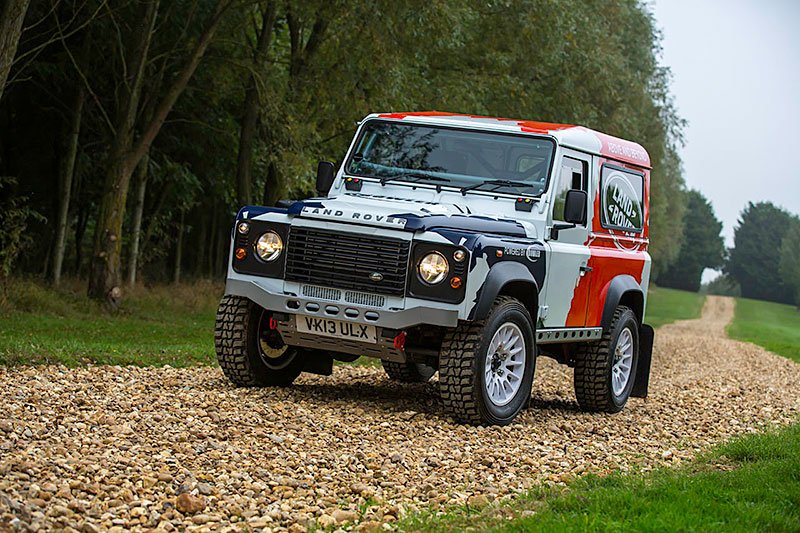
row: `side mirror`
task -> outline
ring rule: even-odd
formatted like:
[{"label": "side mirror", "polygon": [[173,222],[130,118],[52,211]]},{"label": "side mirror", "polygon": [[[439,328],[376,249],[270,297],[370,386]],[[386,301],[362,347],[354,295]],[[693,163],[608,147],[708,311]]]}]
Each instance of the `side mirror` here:
[{"label": "side mirror", "polygon": [[564,209],[564,220],[569,223],[578,225],[582,225],[586,223],[586,215],[587,201],[588,197],[585,191],[577,189],[572,189],[567,192]]},{"label": "side mirror", "polygon": [[335,177],[335,168],[333,163],[325,161],[320,161],[318,164],[316,182],[316,187],[317,191],[320,196],[326,196],[332,187]]}]

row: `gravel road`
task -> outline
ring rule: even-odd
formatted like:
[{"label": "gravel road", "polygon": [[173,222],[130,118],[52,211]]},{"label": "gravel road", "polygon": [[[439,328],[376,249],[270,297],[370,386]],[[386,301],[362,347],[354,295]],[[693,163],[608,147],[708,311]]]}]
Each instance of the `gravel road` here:
[{"label": "gravel road", "polygon": [[513,494],[541,482],[560,483],[588,471],[604,472],[676,463],[731,435],[755,431],[769,423],[788,424],[800,411],[800,366],[755,346],[726,339],[723,326],[732,318],[733,300],[709,296],[701,319],[664,326],[657,332],[649,399],[632,399],[622,413],[611,416],[579,413],[572,391],[571,370],[544,358],[538,361],[532,405],[513,425],[503,428],[478,428],[456,425],[441,415],[436,382],[417,387],[391,384],[380,369],[339,366],[329,378],[305,376],[290,390],[248,390],[231,388],[217,368],[184,369],[100,367],[69,369],[59,366],[0,368],[0,529],[73,528],[86,531],[113,529],[199,529],[286,528],[299,532],[312,523],[328,527],[360,520],[362,529],[388,527],[402,514],[418,508],[468,502],[476,504]]}]

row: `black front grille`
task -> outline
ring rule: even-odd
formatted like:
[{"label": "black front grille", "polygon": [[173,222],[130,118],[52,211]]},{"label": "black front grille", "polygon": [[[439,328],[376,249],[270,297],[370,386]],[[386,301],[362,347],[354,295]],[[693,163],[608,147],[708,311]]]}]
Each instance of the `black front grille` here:
[{"label": "black front grille", "polygon": [[[395,239],[314,229],[293,227],[290,233],[287,256],[286,275],[287,280],[338,288],[380,293],[390,295],[404,295],[409,252],[409,241]],[[370,276],[378,272],[383,278],[379,281],[373,281]]]}]

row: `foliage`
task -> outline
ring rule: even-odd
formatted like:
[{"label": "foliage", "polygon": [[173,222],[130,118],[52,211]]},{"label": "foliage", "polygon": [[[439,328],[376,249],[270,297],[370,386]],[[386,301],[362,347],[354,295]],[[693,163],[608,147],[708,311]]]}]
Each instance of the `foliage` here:
[{"label": "foliage", "polygon": [[741,296],[741,289],[737,282],[728,275],[723,273],[703,286],[702,291],[707,294],[737,297]]},{"label": "foliage", "polygon": [[687,206],[684,218],[684,231],[680,251],[675,261],[669,268],[662,270],[658,277],[658,285],[696,292],[700,289],[702,273],[707,268],[719,268],[723,266],[725,249],[723,239],[721,235],[722,223],[716,218],[712,207],[706,198],[698,191],[692,190],[687,193]]},{"label": "foliage", "polygon": [[800,363],[800,310],[788,305],[769,302],[738,298],[733,322],[728,326],[727,331],[732,338],[757,344],[772,352],[776,353]]},{"label": "foliage", "polygon": [[31,221],[44,221],[43,217],[34,211],[27,203],[27,197],[15,195],[14,190],[17,185],[17,180],[12,177],[0,176],[0,229],[0,278],[0,282],[4,282],[11,272],[12,267],[20,252],[33,243],[30,234],[26,231]]},{"label": "foliage", "polygon": [[742,295],[747,298],[761,299],[790,304],[793,300],[792,292],[781,276],[779,266],[781,245],[784,237],[791,226],[796,223],[797,218],[769,202],[755,203],[750,202],[742,213],[734,237],[734,247],[730,252],[727,271],[740,286]]},{"label": "foliage", "polygon": [[795,304],[800,308],[800,222],[795,220],[784,236],[780,250],[779,272],[785,284],[793,291]]},{"label": "foliage", "polygon": [[645,322],[654,327],[658,327],[679,320],[687,320],[699,318],[706,297],[695,293],[661,287],[650,286],[648,293]]},{"label": "foliage", "polygon": [[[186,208],[186,235],[183,270],[198,277],[223,273],[231,218],[236,210],[237,153],[245,94],[252,75],[258,91],[258,123],[253,144],[253,190],[259,203],[311,195],[317,159],[341,160],[357,121],[371,111],[431,109],[582,124],[643,143],[652,158],[651,232],[654,272],[667,266],[678,255],[685,202],[681,166],[675,150],[683,123],[675,112],[668,90],[669,72],[658,65],[659,37],[648,6],[637,0],[547,2],[543,0],[362,2],[316,0],[277,2],[271,42],[263,61],[252,61],[259,29],[269,0],[241,0],[225,12],[213,42],[150,147],[153,173],[147,187],[140,263],[148,280],[167,280],[175,254],[175,214]],[[142,22],[143,0],[108,4],[103,0],[32,0],[11,84],[0,102],[0,173],[20,176],[20,194],[36,212],[52,212],[57,202],[57,174],[71,111],[71,94],[82,85],[89,93],[83,115],[68,240],[67,274],[83,275],[87,270],[92,232],[98,226],[98,212],[114,152],[115,128],[138,29]],[[160,4],[135,121],[137,135],[144,130],[155,107],[182,68],[217,1],[181,0]],[[39,272],[42,253],[22,255],[20,265],[27,272]],[[34,227],[33,236],[39,243],[51,243],[54,223]],[[130,227],[130,210],[123,205],[125,228]],[[181,172],[164,172],[170,164]]]}]

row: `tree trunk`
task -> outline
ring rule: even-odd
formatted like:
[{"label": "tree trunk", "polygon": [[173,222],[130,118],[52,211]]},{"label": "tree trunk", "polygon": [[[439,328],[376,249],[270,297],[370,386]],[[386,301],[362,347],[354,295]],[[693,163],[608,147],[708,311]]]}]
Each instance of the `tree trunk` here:
[{"label": "tree trunk", "polygon": [[76,163],[83,108],[85,100],[85,90],[82,83],[76,89],[75,97],[72,108],[72,116],[70,121],[69,132],[66,144],[66,153],[64,157],[60,173],[57,224],[54,247],[52,274],[52,282],[54,286],[59,286],[61,277],[63,262],[66,246],[66,235],[69,218],[69,212],[73,179]]},{"label": "tree trunk", "polygon": [[142,129],[143,133],[135,144],[133,132],[143,78],[144,65],[147,59],[150,41],[154,31],[158,0],[148,3],[140,43],[132,57],[131,83],[124,86],[128,88],[122,100],[121,111],[118,115],[118,126],[111,152],[100,211],[98,215],[88,293],[91,298],[105,301],[115,308],[122,295],[119,287],[120,253],[120,237],[124,216],[124,210],[132,173],[149,149],[178,98],[186,87],[211,41],[224,12],[230,6],[230,0],[219,0],[214,14],[195,45],[187,63],[175,79],[163,98],[156,107],[153,119]]},{"label": "tree trunk", "polygon": [[136,283],[137,269],[142,222],[146,191],[146,187],[149,175],[148,169],[149,163],[149,158],[146,154],[137,168],[136,185],[136,193],[134,209],[132,230],[127,269],[128,277],[127,283],[130,288],[134,287]]},{"label": "tree trunk", "polygon": [[245,99],[241,122],[236,181],[237,185],[237,200],[239,205],[243,206],[252,203],[252,149],[255,136],[260,107],[258,81],[257,74],[265,72],[265,63],[271,40],[272,33],[276,18],[276,4],[273,0],[266,4],[262,12],[262,22],[253,59],[253,71],[249,78]]},{"label": "tree trunk", "polygon": [[180,283],[182,256],[182,250],[184,227],[184,219],[185,215],[184,211],[181,211],[176,247],[175,260],[173,276],[173,283],[176,284]]},{"label": "tree trunk", "polygon": [[30,0],[5,0],[0,15],[0,99],[1,99],[14,58],[16,55],[17,48],[22,31],[22,27],[29,4]]}]

